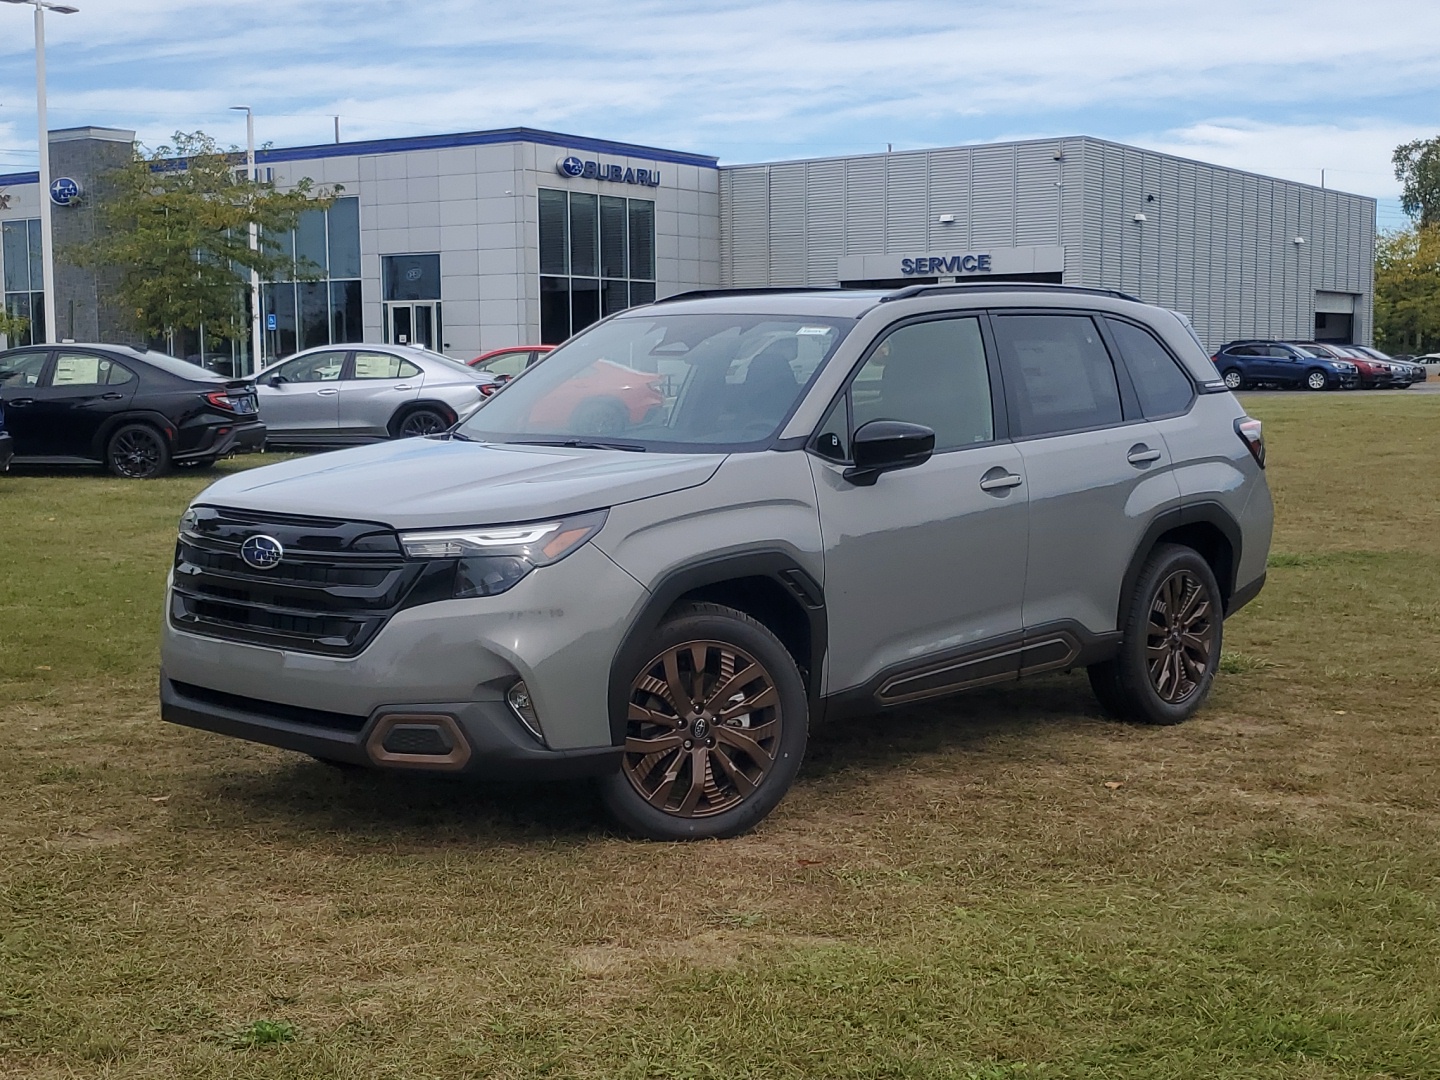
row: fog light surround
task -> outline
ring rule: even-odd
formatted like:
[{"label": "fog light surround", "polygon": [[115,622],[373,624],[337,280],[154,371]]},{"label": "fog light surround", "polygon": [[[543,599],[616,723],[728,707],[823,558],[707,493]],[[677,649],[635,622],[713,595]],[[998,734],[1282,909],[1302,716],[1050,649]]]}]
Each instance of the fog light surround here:
[{"label": "fog light surround", "polygon": [[507,692],[507,701],[512,711],[531,735],[539,742],[544,743],[544,738],[536,710],[525,682],[521,680],[513,684]]}]

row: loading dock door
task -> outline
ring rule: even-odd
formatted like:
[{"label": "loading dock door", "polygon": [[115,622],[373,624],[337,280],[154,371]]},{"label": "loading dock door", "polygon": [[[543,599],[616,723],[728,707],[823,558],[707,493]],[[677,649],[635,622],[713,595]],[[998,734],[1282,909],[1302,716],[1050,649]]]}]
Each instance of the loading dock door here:
[{"label": "loading dock door", "polygon": [[1356,294],[1324,291],[1317,291],[1315,305],[1315,341],[1343,344],[1353,344],[1354,314],[1357,298]]}]

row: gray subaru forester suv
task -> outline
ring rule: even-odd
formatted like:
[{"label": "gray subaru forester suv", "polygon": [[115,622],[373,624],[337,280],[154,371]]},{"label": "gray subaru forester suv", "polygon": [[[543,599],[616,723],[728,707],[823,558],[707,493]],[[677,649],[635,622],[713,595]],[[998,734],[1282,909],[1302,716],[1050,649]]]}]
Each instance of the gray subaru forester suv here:
[{"label": "gray subaru forester suv", "polygon": [[810,726],[843,712],[873,712],[1041,672],[1085,667],[1102,706],[1124,719],[1167,725],[1189,718],[1206,699],[1220,658],[1223,620],[1261,590],[1273,520],[1260,427],[1227,391],[1183,317],[1113,292],[992,282],[872,291],[742,291],[687,295],[614,315],[570,340],[446,434],[284,462],[223,478],[184,513],[169,586],[160,685],[164,719],[356,765],[506,778],[595,776],[609,812],[630,831],[659,840],[735,836],[776,807],[798,773]]}]

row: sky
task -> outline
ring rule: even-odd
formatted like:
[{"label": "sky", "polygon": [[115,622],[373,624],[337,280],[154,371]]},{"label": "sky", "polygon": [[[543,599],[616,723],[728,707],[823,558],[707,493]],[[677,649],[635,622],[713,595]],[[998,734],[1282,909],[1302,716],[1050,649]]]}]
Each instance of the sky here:
[{"label": "sky", "polygon": [[[736,163],[1086,134],[1317,185],[1377,197],[1381,230],[1405,224],[1390,156],[1399,143],[1440,135],[1440,4],[1429,0],[1210,0],[1204,3],[1128,0],[588,0],[523,0],[66,0],[82,10],[46,18],[50,127],[93,125],[132,128],[147,147],[163,144],[172,132],[202,130],[227,146],[245,144],[244,116],[228,106],[252,106],[258,143],[285,146],[333,141],[335,114],[344,140],[525,126],[709,154]],[[36,168],[34,53],[30,7],[0,5],[0,172]]]}]

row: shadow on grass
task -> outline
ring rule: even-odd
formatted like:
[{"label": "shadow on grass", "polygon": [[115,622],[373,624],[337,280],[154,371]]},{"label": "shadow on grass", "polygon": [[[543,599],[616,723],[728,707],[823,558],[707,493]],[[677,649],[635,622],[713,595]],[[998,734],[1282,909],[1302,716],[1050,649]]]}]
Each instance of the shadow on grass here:
[{"label": "shadow on grass", "polygon": [[[197,780],[204,821],[222,827],[265,825],[276,840],[293,831],[420,846],[443,845],[461,840],[469,844],[533,842],[542,839],[585,843],[616,835],[588,781],[517,784],[478,782],[459,777],[393,773],[335,766],[293,757],[280,766],[240,772],[205,773]],[[922,757],[950,751],[985,756],[997,740],[1018,741],[1008,752],[1029,754],[1057,730],[1105,726],[1083,675],[1051,677],[977,691],[936,703],[826,723],[813,733],[797,787],[823,778],[843,793],[848,775],[903,767]]]}]

